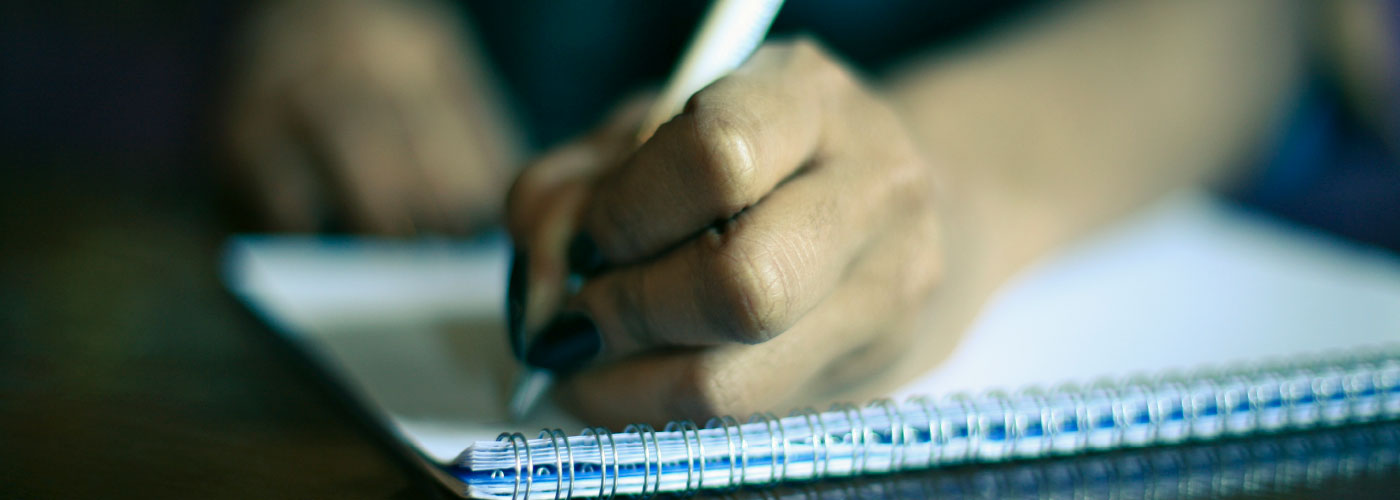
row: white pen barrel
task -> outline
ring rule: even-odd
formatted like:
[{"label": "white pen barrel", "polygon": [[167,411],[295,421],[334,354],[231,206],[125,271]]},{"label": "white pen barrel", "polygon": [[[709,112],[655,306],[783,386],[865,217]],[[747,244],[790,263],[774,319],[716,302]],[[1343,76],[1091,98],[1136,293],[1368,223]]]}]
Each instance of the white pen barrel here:
[{"label": "white pen barrel", "polygon": [[638,143],[643,142],[653,134],[657,128],[681,112],[685,103],[693,94],[741,65],[763,40],[782,3],[782,0],[718,0],[711,7],[685,54],[671,76],[666,87],[651,108],[639,131]]}]

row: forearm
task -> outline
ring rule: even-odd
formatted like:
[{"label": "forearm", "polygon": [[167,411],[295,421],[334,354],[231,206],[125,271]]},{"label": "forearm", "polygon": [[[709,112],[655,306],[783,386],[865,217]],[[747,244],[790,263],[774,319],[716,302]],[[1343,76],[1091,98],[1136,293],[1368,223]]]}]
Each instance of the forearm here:
[{"label": "forearm", "polygon": [[887,80],[887,88],[935,167],[945,171],[951,224],[950,252],[974,258],[980,284],[992,287],[1029,260],[1107,220],[1172,189],[1217,177],[1259,144],[1298,82],[1302,49],[1301,6],[1292,2],[1256,1],[1090,1],[1059,7],[1042,17],[947,58],[917,61]]}]

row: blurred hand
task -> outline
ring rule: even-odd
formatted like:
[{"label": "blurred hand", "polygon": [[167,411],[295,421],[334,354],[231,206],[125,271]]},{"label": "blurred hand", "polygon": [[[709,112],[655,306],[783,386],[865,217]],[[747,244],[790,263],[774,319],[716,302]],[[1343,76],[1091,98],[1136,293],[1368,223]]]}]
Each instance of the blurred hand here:
[{"label": "blurred hand", "polygon": [[416,2],[358,0],[271,2],[253,16],[238,57],[224,117],[224,142],[230,155],[231,177],[267,229],[293,231],[339,229],[386,234],[408,234],[421,231],[458,233],[495,220],[502,206],[515,150],[512,132],[494,102],[452,16]]},{"label": "blurred hand", "polygon": [[[911,349],[911,320],[924,306],[947,266],[936,171],[921,157],[895,113],[820,47],[808,41],[765,45],[739,70],[697,93],[681,113],[636,149],[636,128],[646,103],[631,103],[594,134],[555,150],[528,167],[514,186],[508,206],[508,225],[519,249],[511,293],[523,318],[515,324],[531,340],[522,348],[533,365],[579,370],[562,385],[563,402],[589,421],[609,423],[732,414],[817,402],[832,390],[867,385]],[[573,294],[566,291],[568,267],[589,276]]]}]

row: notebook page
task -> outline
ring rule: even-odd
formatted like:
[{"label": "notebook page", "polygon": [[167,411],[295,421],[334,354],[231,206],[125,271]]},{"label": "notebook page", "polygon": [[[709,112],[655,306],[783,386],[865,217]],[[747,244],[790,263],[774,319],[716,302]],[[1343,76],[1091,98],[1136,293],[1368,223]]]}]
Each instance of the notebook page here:
[{"label": "notebook page", "polygon": [[897,395],[946,393],[1054,385],[1072,380],[1082,384],[1101,377],[1168,370],[1192,371],[1400,340],[1400,259],[1383,251],[1362,247],[1235,209],[1196,194],[1178,197],[1039,263],[1002,288],[945,363],[897,391]]},{"label": "notebook page", "polygon": [[532,432],[548,426],[582,427],[546,401],[535,412],[535,422],[510,422],[504,409],[518,368],[506,344],[503,313],[505,276],[509,251],[505,238],[498,235],[471,242],[437,241],[410,242],[369,238],[248,236],[235,239],[228,247],[225,271],[230,288],[281,333],[297,341],[361,397],[398,434],[436,462],[447,462],[475,440],[490,439],[503,431]]},{"label": "notebook page", "polygon": [[[1293,354],[1400,338],[1400,264],[1395,258],[1238,214],[1196,194],[1173,198],[1031,268],[996,297],[948,361],[898,392],[932,394],[1091,379],[1098,376]],[[516,369],[505,344],[502,316],[508,248],[501,237],[474,243],[268,237],[237,238],[230,246],[227,275],[231,287],[281,331],[307,344],[403,437],[434,460],[447,461],[471,443],[509,430],[531,433],[545,426],[576,430],[582,426],[550,406],[543,409],[534,423],[507,423],[503,407]]]}]

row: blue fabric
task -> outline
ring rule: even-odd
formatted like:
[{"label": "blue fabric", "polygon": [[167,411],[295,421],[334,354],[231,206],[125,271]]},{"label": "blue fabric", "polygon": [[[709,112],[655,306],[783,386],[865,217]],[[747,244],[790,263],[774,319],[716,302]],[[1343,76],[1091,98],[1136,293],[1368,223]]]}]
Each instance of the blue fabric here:
[{"label": "blue fabric", "polygon": [[1317,77],[1302,94],[1270,145],[1263,150],[1252,170],[1253,175],[1232,190],[1232,196],[1243,204],[1288,220],[1400,253],[1400,164],[1378,135],[1345,107],[1339,90],[1327,78]]}]

